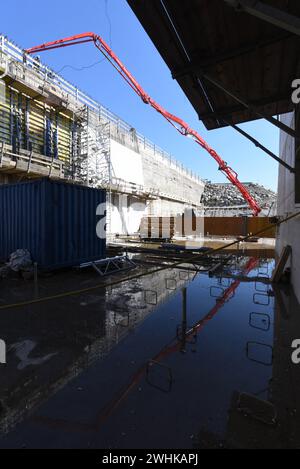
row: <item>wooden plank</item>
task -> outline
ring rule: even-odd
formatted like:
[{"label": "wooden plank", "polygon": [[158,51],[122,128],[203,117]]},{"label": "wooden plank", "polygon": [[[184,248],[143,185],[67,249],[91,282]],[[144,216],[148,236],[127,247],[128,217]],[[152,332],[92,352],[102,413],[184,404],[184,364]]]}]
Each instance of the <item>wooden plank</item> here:
[{"label": "wooden plank", "polygon": [[292,251],[292,249],[290,245],[286,245],[283,249],[279,259],[273,273],[271,280],[272,283],[279,283],[288,259]]}]

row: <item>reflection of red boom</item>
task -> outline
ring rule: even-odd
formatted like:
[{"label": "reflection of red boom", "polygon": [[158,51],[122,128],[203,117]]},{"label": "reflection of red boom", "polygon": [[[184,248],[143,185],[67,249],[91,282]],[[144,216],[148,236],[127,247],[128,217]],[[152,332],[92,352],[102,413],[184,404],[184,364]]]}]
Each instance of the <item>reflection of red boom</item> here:
[{"label": "reflection of red boom", "polygon": [[[118,406],[128,395],[143,377],[147,369],[147,364],[145,364],[134,374],[128,386],[123,390],[121,392],[118,397],[112,400],[98,415],[94,425],[85,424],[77,422],[71,423],[64,420],[53,420],[43,416],[37,417],[33,420],[55,427],[62,427],[66,429],[72,430],[76,429],[89,431],[94,430],[96,431],[99,427],[113,412]],[[201,330],[217,313],[223,306],[228,301],[232,298],[234,293],[240,284],[240,280],[235,280],[224,292],[222,296],[216,300],[216,304],[205,317],[200,320],[191,328],[186,332],[185,337],[186,338],[193,336]],[[181,341],[176,341],[175,343],[167,346],[160,351],[152,360],[154,362],[158,362],[175,352],[180,350],[181,346]],[[258,259],[254,258],[250,258],[242,274],[247,275],[252,270],[258,266]]]},{"label": "reflection of red boom", "polygon": [[146,104],[148,104],[164,117],[169,123],[175,127],[178,132],[185,136],[191,136],[196,143],[206,150],[219,165],[219,170],[223,172],[229,181],[236,186],[252,210],[255,217],[261,210],[254,198],[250,194],[244,185],[239,181],[237,173],[231,168],[227,164],[208,144],[195,130],[189,127],[187,123],[178,117],[170,113],[151,98],[144,90],[116,55],[101,37],[91,32],[87,32],[40,45],[26,50],[26,52],[30,54],[44,51],[88,42],[92,42],[109,61],[128,84],[143,101]]},{"label": "reflection of red boom", "polygon": [[[228,300],[230,300],[234,294],[235,290],[237,289],[240,284],[240,280],[235,280],[224,292],[222,296],[217,299],[215,306],[211,309],[207,315],[198,322],[190,329],[186,333],[185,337],[188,338],[198,332],[212,319]],[[176,351],[180,350],[180,343],[177,342],[173,345],[169,346],[161,351],[153,360],[158,361]],[[250,258],[246,266],[243,270],[243,274],[246,275],[252,270],[258,266],[258,259],[254,258]]]}]

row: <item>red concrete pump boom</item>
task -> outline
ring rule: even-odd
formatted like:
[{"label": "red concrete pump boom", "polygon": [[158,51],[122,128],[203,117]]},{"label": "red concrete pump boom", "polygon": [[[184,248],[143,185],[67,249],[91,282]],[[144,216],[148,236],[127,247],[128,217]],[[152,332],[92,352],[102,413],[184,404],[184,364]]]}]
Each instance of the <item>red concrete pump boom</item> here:
[{"label": "red concrete pump boom", "polygon": [[38,46],[27,49],[25,52],[31,54],[53,49],[89,42],[93,42],[99,50],[109,61],[135,92],[143,101],[146,104],[148,104],[158,112],[180,133],[185,136],[191,136],[195,142],[207,151],[219,165],[219,170],[223,172],[229,181],[238,188],[243,197],[247,202],[256,217],[261,210],[254,198],[250,194],[244,185],[239,181],[237,173],[221,158],[215,150],[211,148],[208,144],[196,131],[191,128],[180,118],[170,113],[157,103],[147,94],[128,70],[116,55],[100,36],[91,32],[88,32],[51,42],[48,42]]}]

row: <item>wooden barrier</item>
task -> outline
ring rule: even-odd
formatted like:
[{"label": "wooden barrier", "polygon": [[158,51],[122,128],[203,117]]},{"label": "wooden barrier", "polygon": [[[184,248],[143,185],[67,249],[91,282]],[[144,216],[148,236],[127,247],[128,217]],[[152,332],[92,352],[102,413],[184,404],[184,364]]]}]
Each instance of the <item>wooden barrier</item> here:
[{"label": "wooden barrier", "polygon": [[[269,225],[272,224],[271,221],[272,219],[268,217],[248,217],[247,220],[247,229],[248,233],[254,233],[260,230],[265,228]],[[259,235],[259,237],[266,238],[275,238],[276,236],[276,226],[272,225],[274,226],[270,229]]]},{"label": "wooden barrier", "polygon": [[141,222],[140,229],[140,234],[142,238],[170,238],[174,237],[174,217],[144,217]]},{"label": "wooden barrier", "polygon": [[[180,227],[181,235],[186,236],[191,235],[202,236],[230,236],[234,237],[241,236],[246,236],[250,234],[254,234],[258,231],[263,229],[272,224],[270,217],[204,217],[204,224],[202,219],[193,217],[192,224],[192,233],[188,232],[191,228],[188,229],[184,221],[184,215],[178,215],[178,217],[144,217],[141,223],[140,232],[142,237],[164,238],[169,229],[171,239],[175,235],[180,235],[177,231]],[[266,238],[276,238],[276,226],[272,226],[270,229],[260,234],[259,237]]]},{"label": "wooden barrier", "polygon": [[239,236],[246,235],[245,230],[245,219],[242,217],[205,217],[204,222],[204,235],[221,236]]},{"label": "wooden barrier", "polygon": [[[204,226],[205,235],[220,236],[246,236],[250,234],[254,234],[270,225],[272,225],[270,217],[205,217]],[[276,238],[276,226],[272,226],[270,229],[260,234],[259,237],[264,238]]]}]

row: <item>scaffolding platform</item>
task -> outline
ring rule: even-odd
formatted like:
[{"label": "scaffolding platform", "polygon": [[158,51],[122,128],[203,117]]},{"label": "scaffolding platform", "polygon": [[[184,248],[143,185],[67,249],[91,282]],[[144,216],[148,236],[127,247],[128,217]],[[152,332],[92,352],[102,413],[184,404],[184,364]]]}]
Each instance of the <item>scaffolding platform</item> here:
[{"label": "scaffolding platform", "polygon": [[55,159],[23,149],[17,154],[11,151],[10,146],[1,144],[0,147],[0,173],[19,175],[26,175],[32,177],[53,177],[59,179],[63,178],[63,163],[61,160]]}]

